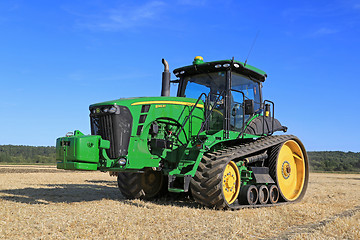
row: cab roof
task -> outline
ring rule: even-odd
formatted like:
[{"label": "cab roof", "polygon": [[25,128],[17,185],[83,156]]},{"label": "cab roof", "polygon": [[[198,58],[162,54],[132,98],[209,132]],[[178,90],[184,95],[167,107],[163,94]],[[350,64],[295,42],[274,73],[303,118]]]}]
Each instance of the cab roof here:
[{"label": "cab roof", "polygon": [[233,60],[223,60],[208,62],[203,62],[201,58],[196,57],[192,65],[186,66],[179,68],[175,69],[173,72],[177,77],[186,76],[202,73],[206,73],[224,71],[228,70],[230,68],[232,72],[236,72],[245,76],[248,76],[257,81],[264,82],[267,76],[265,72],[257,68],[247,64],[246,65],[242,62]]}]

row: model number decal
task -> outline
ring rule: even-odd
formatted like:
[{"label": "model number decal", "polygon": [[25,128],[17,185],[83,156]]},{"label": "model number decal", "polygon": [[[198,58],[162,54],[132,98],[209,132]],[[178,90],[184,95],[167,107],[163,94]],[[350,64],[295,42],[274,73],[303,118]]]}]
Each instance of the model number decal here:
[{"label": "model number decal", "polygon": [[159,108],[165,108],[167,106],[165,105],[157,105],[154,107]]}]

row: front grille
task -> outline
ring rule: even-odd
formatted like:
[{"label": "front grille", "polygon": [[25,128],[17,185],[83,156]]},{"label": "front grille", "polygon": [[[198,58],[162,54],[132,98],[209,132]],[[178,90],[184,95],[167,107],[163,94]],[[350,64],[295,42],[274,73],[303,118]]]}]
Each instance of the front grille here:
[{"label": "front grille", "polygon": [[[131,133],[132,127],[132,116],[129,109],[123,106],[114,106],[116,110],[115,112],[111,113],[107,110],[113,106],[101,106],[97,107],[90,108],[91,134],[94,135],[100,135],[104,139],[110,141],[110,149],[106,150],[109,157],[113,159],[123,156],[127,155]],[[103,109],[107,109],[106,113]]]}]

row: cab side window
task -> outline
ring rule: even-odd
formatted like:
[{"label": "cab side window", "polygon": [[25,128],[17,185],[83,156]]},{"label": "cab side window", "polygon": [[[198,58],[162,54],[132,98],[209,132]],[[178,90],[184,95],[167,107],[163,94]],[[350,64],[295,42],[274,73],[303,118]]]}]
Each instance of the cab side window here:
[{"label": "cab side window", "polygon": [[244,98],[246,99],[250,99],[254,100],[254,104],[255,112],[260,109],[261,102],[260,101],[259,83],[256,82],[237,73],[232,73],[232,84],[231,89],[235,90],[237,91],[231,91],[230,124],[231,130],[236,131],[241,131],[243,127],[243,123],[247,121],[251,116],[247,115],[244,116],[243,106],[243,102]]}]

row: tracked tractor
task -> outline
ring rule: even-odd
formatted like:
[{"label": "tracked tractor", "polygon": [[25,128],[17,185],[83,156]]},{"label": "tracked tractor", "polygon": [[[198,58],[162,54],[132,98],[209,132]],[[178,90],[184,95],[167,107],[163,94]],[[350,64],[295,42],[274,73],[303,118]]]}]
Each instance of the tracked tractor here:
[{"label": "tracked tractor", "polygon": [[[168,63],[163,58],[162,88],[160,97],[148,97],[126,98],[89,105],[90,115],[91,135],[85,135],[78,130],[57,139],[56,148],[57,168],[68,170],[104,171],[116,176],[119,188],[123,196],[130,199],[152,199],[168,193],[187,193],[197,202],[208,207],[218,209],[235,209],[247,206],[258,207],[300,201],[306,192],[309,174],[308,159],[304,146],[298,138],[292,135],[273,134],[287,131],[287,127],[283,126],[275,117],[273,101],[262,99],[262,84],[268,76],[262,70],[235,60],[227,60],[204,62],[202,57],[197,56],[191,65],[175,69],[173,72],[177,79],[171,81]],[[170,83],[178,84],[177,97],[170,97]]]}]

